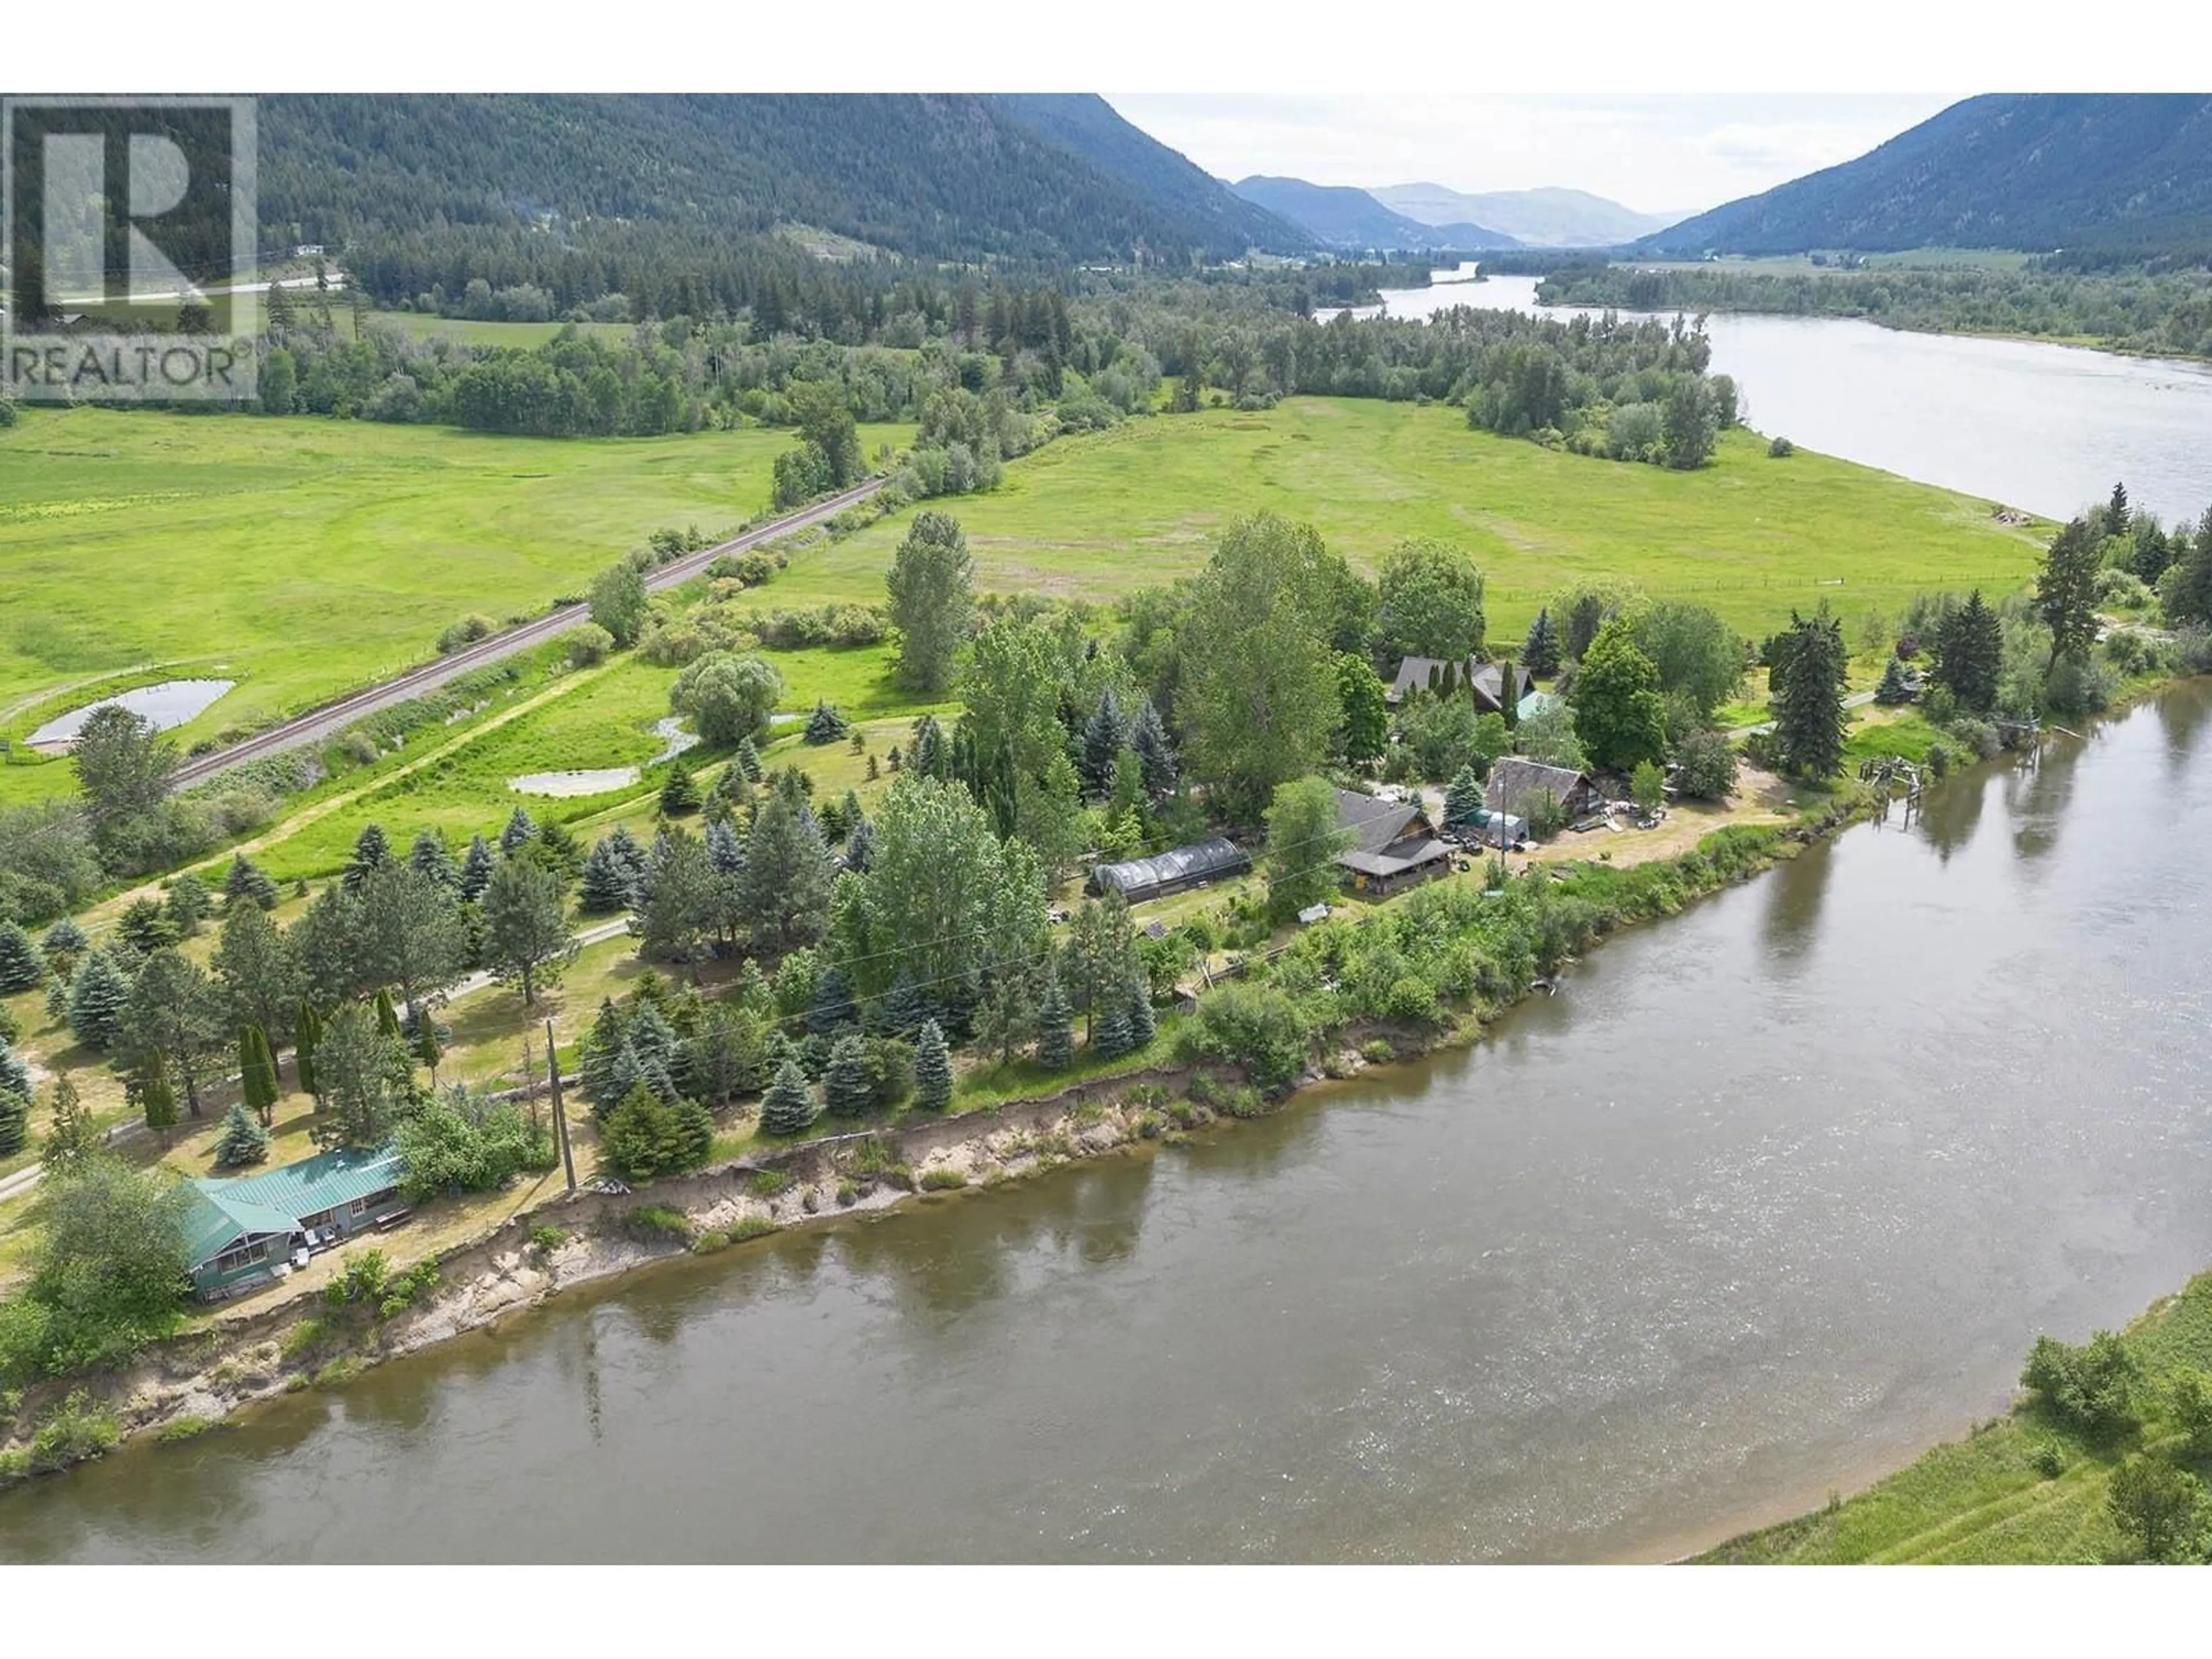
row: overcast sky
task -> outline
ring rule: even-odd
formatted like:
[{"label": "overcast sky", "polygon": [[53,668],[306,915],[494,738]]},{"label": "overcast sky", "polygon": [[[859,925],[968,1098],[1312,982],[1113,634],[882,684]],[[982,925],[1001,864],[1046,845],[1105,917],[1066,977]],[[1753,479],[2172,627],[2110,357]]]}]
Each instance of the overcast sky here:
[{"label": "overcast sky", "polygon": [[1855,157],[1956,100],[1953,96],[1869,94],[1559,95],[1450,94],[1208,95],[1108,94],[1123,116],[1215,174],[1232,180],[1254,173],[1291,175],[1322,184],[1371,187],[1423,180],[1468,192],[1558,185],[1583,189],[1645,212],[1698,211]]}]

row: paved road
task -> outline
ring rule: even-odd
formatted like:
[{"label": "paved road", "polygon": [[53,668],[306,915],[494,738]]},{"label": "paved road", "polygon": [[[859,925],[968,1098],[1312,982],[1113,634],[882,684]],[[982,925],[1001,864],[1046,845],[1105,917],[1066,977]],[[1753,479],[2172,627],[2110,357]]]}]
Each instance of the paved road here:
[{"label": "paved road", "polygon": [[[178,768],[173,787],[179,790],[201,783],[238,764],[321,740],[374,713],[434,690],[462,675],[545,642],[590,620],[588,605],[576,603],[495,635],[435,661],[278,724],[229,747],[186,760]],[[720,555],[750,550],[795,531],[817,524],[875,493],[883,481],[871,480],[821,502],[660,567],[645,576],[647,591],[659,591],[696,575]]]},{"label": "paved road", "polygon": [[[579,946],[587,946],[627,933],[629,925],[628,917],[620,917],[578,930],[574,936]],[[0,1180],[0,1203],[35,1188],[42,1174],[40,1166],[34,1164]],[[447,989],[444,994],[449,1002],[491,988],[497,981],[489,972],[471,973]],[[120,1145],[140,1138],[148,1133],[143,1121],[132,1120],[112,1126],[105,1133],[107,1145]]]}]

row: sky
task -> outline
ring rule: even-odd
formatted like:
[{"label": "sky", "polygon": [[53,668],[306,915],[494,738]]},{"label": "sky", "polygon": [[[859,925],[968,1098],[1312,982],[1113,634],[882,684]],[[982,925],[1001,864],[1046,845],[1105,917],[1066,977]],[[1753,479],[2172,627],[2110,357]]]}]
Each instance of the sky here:
[{"label": "sky", "polygon": [[1356,93],[1341,94],[1106,94],[1123,117],[1218,176],[1234,180],[1256,173],[1294,176],[1318,184],[1370,187],[1425,181],[1469,192],[1559,185],[1586,190],[1646,213],[1694,213],[1853,158],[1949,105],[1957,94],[1528,94]]}]

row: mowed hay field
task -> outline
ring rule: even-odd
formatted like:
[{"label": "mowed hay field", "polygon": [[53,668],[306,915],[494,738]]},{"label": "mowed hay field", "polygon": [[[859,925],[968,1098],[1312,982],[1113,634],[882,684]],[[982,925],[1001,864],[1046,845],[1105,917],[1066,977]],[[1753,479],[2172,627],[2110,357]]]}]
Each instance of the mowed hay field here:
[{"label": "mowed hay field", "polygon": [[[789,432],[761,429],[636,440],[532,440],[351,421],[177,415],[88,408],[57,412],[27,409],[0,441],[0,717],[13,731],[30,706],[70,685],[147,665],[241,682],[181,734],[187,740],[297,709],[434,657],[436,637],[450,623],[475,611],[497,621],[538,614],[664,526],[725,531],[768,505],[774,457],[793,442]],[[905,428],[866,428],[866,450],[910,438]]]},{"label": "mowed hay field", "polygon": [[[985,587],[1097,598],[1189,573],[1206,557],[1210,540],[1238,515],[1265,508],[1316,523],[1330,545],[1367,568],[1402,537],[1431,535],[1466,545],[1488,576],[1491,619],[1501,638],[1521,633],[1547,596],[1573,580],[1629,579],[1653,594],[1696,598],[1747,633],[1763,634],[1826,596],[1848,616],[1936,585],[2009,587],[2028,576],[2048,536],[1995,524],[1989,504],[1808,453],[1771,460],[1763,439],[1736,432],[1710,465],[1688,474],[1571,455],[1469,429],[1456,408],[1302,398],[1261,414],[1218,410],[1134,422],[1107,433],[1061,440],[1007,466],[1006,484],[990,495],[933,504],[962,519]],[[820,597],[875,600],[903,525],[896,518],[794,562],[791,578]]]}]

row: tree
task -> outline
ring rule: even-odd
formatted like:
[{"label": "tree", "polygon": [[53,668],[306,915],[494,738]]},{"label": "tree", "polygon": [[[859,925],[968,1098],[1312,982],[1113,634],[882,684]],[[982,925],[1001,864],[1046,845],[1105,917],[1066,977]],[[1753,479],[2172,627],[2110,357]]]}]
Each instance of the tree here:
[{"label": "tree", "polygon": [[873,1104],[873,1084],[869,1072],[866,1047],[860,1034],[849,1032],[833,1042],[829,1064],[823,1074],[824,1097],[828,1109],[832,1115],[849,1118],[865,1115]]},{"label": "tree", "polygon": [[827,466],[825,489],[840,490],[861,477],[865,465],[856,428],[842,383],[835,378],[815,380],[793,380],[787,390],[787,401],[803,441],[818,450]]},{"label": "tree", "polygon": [[42,943],[43,951],[50,964],[58,967],[71,964],[89,947],[88,938],[75,921],[66,915],[54,921],[45,934]]},{"label": "tree", "polygon": [[830,880],[828,851],[817,826],[793,793],[778,790],[763,805],[748,843],[744,869],[735,883],[735,908],[755,950],[775,958],[823,939],[829,924]]},{"label": "tree", "polygon": [[2130,523],[2129,498],[2124,482],[2116,481],[2105,511],[2103,528],[2107,536],[2127,534]]},{"label": "tree", "polygon": [[275,883],[244,854],[235,854],[226,875],[223,887],[227,907],[243,899],[256,905],[264,911],[273,909],[279,901],[279,894]]},{"label": "tree", "polygon": [[605,630],[618,648],[634,645],[641,634],[647,615],[647,596],[642,575],[635,564],[626,560],[603,571],[592,582],[589,595],[591,622]]},{"label": "tree", "polygon": [[1123,713],[1112,686],[1106,687],[1085,725],[1082,740],[1081,783],[1085,796],[1095,798],[1105,795],[1111,789],[1115,763],[1132,737],[1131,722]]},{"label": "tree", "polygon": [[1603,624],[1583,656],[1572,688],[1575,734],[1594,764],[1608,770],[1630,771],[1639,761],[1655,761],[1665,753],[1666,717],[1656,665],[1637,646],[1630,625],[1618,618]]},{"label": "tree", "polygon": [[[691,661],[670,688],[672,709],[690,719],[703,741],[716,747],[740,746],[747,744],[769,732],[772,710],[785,694],[784,681],[774,665],[763,656],[713,651]],[[756,753],[751,775],[758,775]]]},{"label": "tree", "polygon": [[293,1026],[303,989],[303,975],[290,938],[276,928],[259,906],[251,902],[227,908],[219,944],[210,961],[225,1011],[226,1024],[251,1024],[282,1037]]},{"label": "tree", "polygon": [[1526,635],[1522,653],[1522,660],[1533,677],[1549,678],[1557,674],[1562,659],[1561,641],[1549,610],[1542,608]]},{"label": "tree", "polygon": [[899,685],[925,696],[940,694],[952,684],[955,655],[968,636],[974,610],[973,564],[959,521],[946,514],[927,511],[918,514],[896,553],[887,578],[891,625],[896,633],[895,672]]},{"label": "tree", "polygon": [[1462,767],[1452,777],[1445,793],[1443,821],[1446,825],[1474,823],[1476,814],[1484,805],[1483,781],[1471,763]]},{"label": "tree", "polygon": [[1653,662],[1662,696],[1684,698],[1695,711],[1698,724],[1709,722],[1716,708],[1735,696],[1742,681],[1746,647],[1737,635],[1709,607],[1680,601],[1659,600],[1636,612],[1631,627],[1637,646]]},{"label": "tree", "polygon": [[35,988],[45,982],[46,964],[42,953],[22,927],[13,921],[0,919],[0,996]]},{"label": "tree", "polygon": [[1073,1060],[1072,1011],[1056,974],[1049,978],[1036,1018],[1036,1060],[1048,1071],[1064,1070]]},{"label": "tree", "polygon": [[699,790],[688,765],[679,757],[671,765],[659,793],[658,802],[659,809],[663,817],[678,817],[697,811],[701,803]]},{"label": "tree", "polygon": [[100,1154],[106,1144],[70,1074],[64,1071],[57,1076],[49,1096],[49,1129],[41,1148],[41,1166],[49,1176],[76,1170]]},{"label": "tree", "polygon": [[131,902],[118,921],[117,933],[131,948],[143,955],[178,943],[182,936],[165,906],[153,898],[143,898]]},{"label": "tree", "polygon": [[1775,744],[1784,768],[1804,777],[1817,779],[1831,776],[1841,769],[1849,716],[1844,704],[1848,658],[1838,621],[1832,617],[1800,618],[1793,610],[1792,623],[1781,658],[1770,668]]},{"label": "tree", "polygon": [[1334,859],[1352,843],[1355,836],[1342,827],[1336,792],[1324,778],[1310,777],[1279,785],[1266,815],[1267,846],[1263,861],[1271,909],[1284,918],[1335,895],[1342,883]]},{"label": "tree", "polygon": [[916,1103],[921,1109],[941,1113],[950,1106],[954,1091],[954,1077],[950,1048],[940,1024],[933,1018],[922,1024],[915,1054],[915,1068]]},{"label": "tree", "polygon": [[1735,755],[1726,738],[1717,732],[1708,731],[1693,733],[1680,745],[1679,788],[1689,799],[1717,801],[1725,799],[1735,786],[1737,769]]},{"label": "tree", "polygon": [[2101,562],[2101,545],[2085,520],[2075,519],[2063,527],[2051,543],[2036,582],[2035,602],[2038,613],[2051,631],[2052,646],[2046,670],[2063,656],[2082,654],[2094,642],[2097,624],[2095,607]]},{"label": "tree", "polygon": [[297,1084],[301,1091],[314,1097],[319,1106],[322,1092],[315,1071],[313,1055],[323,1033],[323,1023],[313,1006],[302,1001],[295,1022],[295,1066]]},{"label": "tree", "polygon": [[1336,738],[1337,751],[1354,764],[1381,759],[1386,750],[1388,736],[1388,709],[1386,689],[1366,657],[1346,652],[1337,657],[1337,688],[1342,722]]},{"label": "tree", "polygon": [[136,1054],[159,1049],[183,1085],[190,1115],[196,1120],[204,1115],[198,1090],[203,1066],[223,1040],[220,1004],[215,988],[204,970],[170,947],[149,955],[136,977],[124,1019],[125,1041]]},{"label": "tree", "polygon": [[2168,623],[2212,624],[2212,509],[2206,510],[2185,552],[2175,549],[2174,567],[2161,576],[2159,592]]},{"label": "tree", "polygon": [[1175,751],[1156,707],[1148,696],[1140,703],[1133,726],[1131,743],[1140,760],[1142,780],[1146,793],[1156,799],[1172,793],[1176,784],[1177,765]]},{"label": "tree", "polygon": [[496,859],[490,846],[480,833],[472,836],[462,863],[459,888],[463,901],[472,902],[479,899],[488,886],[496,865]]},{"label": "tree", "polygon": [[67,1021],[73,1036],[87,1047],[103,1051],[110,1050],[124,1039],[126,1015],[131,995],[131,981],[116,965],[108,952],[95,948],[82,957],[70,981],[67,1003]]},{"label": "tree", "polygon": [[1595,592],[1585,592],[1577,596],[1569,610],[1565,646],[1566,659],[1579,663],[1608,616],[1608,608],[1603,598]]},{"label": "tree", "polygon": [[221,1170],[244,1168],[266,1161],[270,1150],[270,1136],[241,1103],[230,1107],[214,1153],[215,1166]]},{"label": "tree", "polygon": [[2036,1391],[2052,1414],[2094,1441],[2108,1442],[2127,1432],[2138,1420],[2136,1396],[2142,1382],[2142,1364],[2118,1334],[2100,1330],[2086,1345],[2072,1346],[2046,1335],[2037,1339],[2021,1376],[2023,1385]]},{"label": "tree", "polygon": [[153,724],[116,703],[94,708],[80,731],[71,758],[85,801],[94,839],[105,856],[112,856],[125,844],[129,826],[161,811],[169,794],[179,760],[175,745],[158,733]]},{"label": "tree", "polygon": [[447,983],[459,973],[465,959],[466,944],[456,894],[407,867],[396,866],[375,871],[364,884],[360,896],[358,947],[362,966],[373,983],[396,987],[410,1015],[422,995]]},{"label": "tree", "polygon": [[1638,763],[1632,775],[1631,795],[1636,805],[1646,813],[1655,811],[1664,801],[1664,775],[1657,763],[1647,759]]},{"label": "tree", "polygon": [[347,893],[358,896],[372,873],[393,866],[394,860],[387,837],[380,824],[371,823],[358,834],[352,854],[342,874],[342,885]]},{"label": "tree", "polygon": [[2106,1506],[2116,1525],[2131,1540],[2142,1559],[2160,1563],[2186,1559],[2197,1532],[2204,1501],[2203,1484],[2194,1475],[2141,1452],[2130,1455],[2112,1478]]},{"label": "tree", "polygon": [[836,707],[819,698],[803,730],[804,741],[811,745],[825,745],[845,737],[849,730],[849,725]]},{"label": "tree", "polygon": [[498,980],[521,987],[525,1008],[533,1007],[538,989],[556,983],[580,949],[567,925],[560,885],[550,873],[528,862],[510,860],[501,864],[480,902],[485,930],[485,960]]},{"label": "tree", "polygon": [[26,1092],[0,1081],[0,1158],[12,1157],[27,1144],[30,1102]]},{"label": "tree", "polygon": [[1132,1052],[1149,1046],[1156,1038],[1158,1027],[1145,977],[1140,975],[1132,979],[1126,1000],[1127,1013]]},{"label": "tree", "polygon": [[712,1121],[702,1109],[688,1101],[666,1099],[641,1080],[631,1087],[606,1117],[602,1130],[602,1148],[608,1163],[628,1179],[641,1180],[698,1166],[711,1152]]},{"label": "tree", "polygon": [[1965,604],[1947,612],[1938,628],[1934,679],[1949,689],[1960,708],[1978,714],[1986,714],[1995,704],[2002,664],[2002,639],[2000,621],[1977,588],[1970,593]]},{"label": "tree", "polygon": [[170,1133],[179,1121],[175,1092],[167,1078],[166,1063],[160,1049],[149,1050],[131,1078],[129,1088],[140,1107],[145,1127],[155,1135],[165,1152],[168,1148]]},{"label": "tree", "polygon": [[410,869],[445,887],[458,889],[459,874],[441,834],[435,828],[425,827],[418,831],[411,844],[407,861]]},{"label": "tree", "polygon": [[46,1312],[40,1368],[52,1374],[121,1365],[149,1341],[175,1328],[188,1291],[184,1217],[190,1198],[181,1184],[171,1184],[155,1172],[135,1170],[112,1155],[95,1152],[49,1175],[34,1212],[42,1237],[22,1295]]},{"label": "tree", "polygon": [[1118,890],[1109,889],[1102,898],[1085,900],[1070,922],[1061,958],[1061,972],[1054,976],[1054,987],[1066,986],[1073,1006],[1085,1013],[1086,1042],[1093,1037],[1097,1022],[1109,1010],[1136,964],[1134,935],[1126,902]]},{"label": "tree", "polygon": [[165,909],[179,939],[196,937],[211,907],[208,889],[197,877],[188,872],[177,876],[168,887]]},{"label": "tree", "polygon": [[382,1030],[376,1017],[365,1006],[355,1002],[332,1014],[313,1052],[313,1061],[321,1090],[322,1105],[309,1132],[319,1147],[380,1148],[413,1099],[412,1068],[406,1048],[399,1038]]},{"label": "tree", "polygon": [[525,846],[538,836],[538,828],[526,808],[518,804],[512,811],[498,837],[498,850],[508,858],[517,855]]},{"label": "tree", "polygon": [[645,853],[624,827],[618,826],[594,844],[584,862],[579,885],[579,908],[586,915],[602,915],[631,909],[635,903],[646,863]]},{"label": "tree", "polygon": [[243,1103],[254,1112],[264,1127],[272,1123],[275,1107],[281,1095],[276,1066],[264,1033],[258,1025],[247,1024],[239,1028],[238,1053]]},{"label": "tree", "polygon": [[418,1016],[413,1043],[413,1058],[420,1062],[430,1073],[432,1089],[436,1089],[437,1072],[444,1054],[439,1037],[437,1023],[427,1006]]},{"label": "tree", "polygon": [[1913,701],[1914,691],[1906,674],[1903,660],[1893,654],[1887,659],[1882,677],[1875,692],[1875,703],[1886,707],[1901,706]]},{"label": "tree", "polygon": [[1401,540],[1383,559],[1378,581],[1380,604],[1376,648],[1386,660],[1422,655],[1457,662],[1480,653],[1485,635],[1484,582],[1467,550],[1429,538]]},{"label": "tree", "polygon": [[1317,771],[1340,722],[1334,653],[1328,636],[1342,562],[1328,553],[1315,529],[1262,513],[1234,524],[1192,586],[1192,605],[1181,639],[1183,687],[1176,706],[1190,737],[1187,759],[1226,812],[1249,822],[1271,798],[1277,784]]},{"label": "tree", "polygon": [[785,1136],[800,1134],[811,1124],[817,1111],[813,1091],[794,1060],[783,1060],[771,1085],[763,1096],[760,1122],[763,1133]]}]

